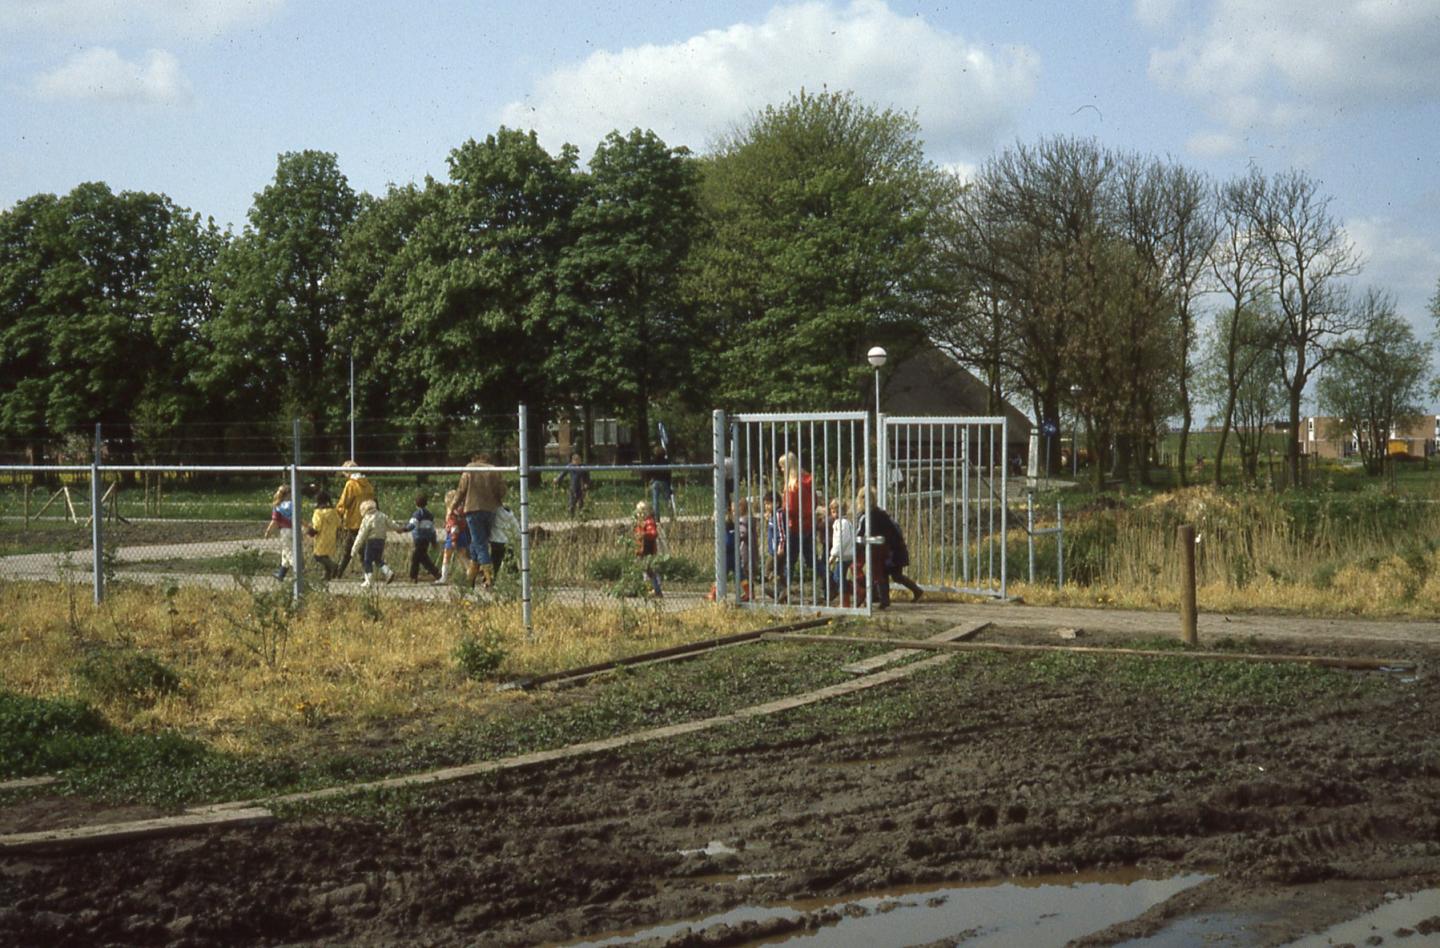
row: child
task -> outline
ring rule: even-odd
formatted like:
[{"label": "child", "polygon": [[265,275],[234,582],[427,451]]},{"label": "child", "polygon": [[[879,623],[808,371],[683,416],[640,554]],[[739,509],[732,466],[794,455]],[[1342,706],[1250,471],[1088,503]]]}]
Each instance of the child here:
[{"label": "child", "polygon": [[572,453],[569,465],[557,475],[556,482],[557,486],[563,484],[568,477],[569,485],[569,513],[572,518],[576,516],[577,512],[583,513],[585,501],[591,483],[589,472],[581,469],[582,460],[580,453]]},{"label": "child", "polygon": [[446,536],[442,555],[441,574],[431,585],[443,585],[449,582],[451,562],[456,553],[464,555],[469,545],[469,536],[463,512],[463,500],[457,490],[450,490],[445,494],[446,516],[445,524]]},{"label": "child", "polygon": [[263,536],[267,539],[278,529],[281,543],[280,558],[281,564],[274,575],[277,580],[284,580],[289,570],[294,566],[293,543],[293,503],[290,497],[290,486],[281,485],[276,490],[272,498],[272,514]]},{"label": "child", "polygon": [[433,516],[427,507],[429,495],[421,491],[415,498],[415,508],[404,530],[411,533],[413,546],[410,560],[409,577],[412,583],[418,582],[419,569],[423,565],[432,578],[438,581],[442,573],[435,565],[430,556],[430,550],[437,540]]},{"label": "child", "polygon": [[306,529],[306,533],[314,539],[313,554],[316,561],[322,568],[326,581],[335,578],[338,574],[338,567],[334,559],[342,526],[340,515],[333,505],[328,493],[322,490],[315,495],[316,508],[312,515],[311,525]]},{"label": "child", "polygon": [[[890,607],[890,583],[893,578],[912,592],[912,601],[919,602],[923,597],[923,590],[902,572],[909,563],[908,547],[898,526],[886,511],[875,504],[873,489],[867,488],[860,491],[856,499],[857,514],[856,543],[867,547],[864,553],[865,572],[874,588],[874,594],[877,607],[883,609]],[[871,536],[883,541],[877,545],[871,545],[866,541]]]},{"label": "child", "polygon": [[756,525],[750,513],[749,499],[741,498],[736,503],[735,529],[740,575],[737,577],[741,585],[742,601],[750,601],[750,585],[755,575],[759,570],[759,549],[756,543]]},{"label": "child", "polygon": [[782,560],[785,554],[786,531],[782,512],[777,510],[776,495],[773,491],[766,494],[762,502],[762,509],[766,534],[765,552],[766,556],[762,578],[762,588],[766,580],[770,582],[774,595],[780,596],[779,586]]},{"label": "child", "polygon": [[642,562],[642,569],[651,586],[653,597],[662,598],[660,578],[653,566],[653,557],[657,554],[658,534],[658,525],[653,511],[650,505],[643,500],[636,504],[635,513],[636,524],[634,530],[636,541],[636,555]]},{"label": "child", "polygon": [[503,504],[496,509],[489,546],[494,574],[497,578],[505,558],[508,545],[519,542],[520,536],[520,524],[511,510]]},{"label": "child", "polygon": [[829,516],[832,523],[828,558],[834,590],[844,603],[849,598],[846,594],[846,585],[855,554],[856,542],[854,526],[845,515],[845,510],[840,500],[836,499],[831,501],[829,508]]},{"label": "child", "polygon": [[391,531],[399,533],[406,532],[406,528],[395,524],[393,520],[380,510],[374,500],[364,500],[359,507],[361,522],[350,550],[351,557],[360,557],[364,573],[362,586],[368,587],[373,584],[373,575],[377,567],[387,583],[393,581],[395,573],[384,561],[386,534]]}]

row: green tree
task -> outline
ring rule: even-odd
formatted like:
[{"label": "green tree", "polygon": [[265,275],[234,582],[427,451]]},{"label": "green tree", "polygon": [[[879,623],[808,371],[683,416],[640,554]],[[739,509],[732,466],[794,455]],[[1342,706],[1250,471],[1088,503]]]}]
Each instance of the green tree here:
[{"label": "green tree", "polygon": [[[334,353],[332,330],[341,317],[342,300],[334,278],[343,233],[358,212],[359,200],[339,168],[335,154],[311,151],[280,154],[274,180],[255,196],[245,231],[220,253],[215,269],[215,293],[220,311],[205,329],[214,353],[205,378],[213,394],[258,421],[280,424],[293,414],[316,422],[344,417],[342,390],[336,385],[344,355]],[[279,427],[288,443],[288,424]]]},{"label": "green tree", "polygon": [[552,348],[546,368],[558,391],[580,405],[600,405],[624,413],[639,434],[641,452],[648,452],[651,406],[656,398],[682,389],[695,378],[693,358],[700,333],[692,306],[681,295],[681,277],[698,223],[698,167],[685,148],[671,149],[652,132],[637,129],[624,136],[614,131],[600,144],[590,162],[582,196],[573,216],[574,239],[560,261],[568,297],[562,343]]},{"label": "green tree", "polygon": [[701,198],[707,232],[697,251],[691,292],[706,316],[714,346],[712,391],[719,402],[730,407],[812,409],[863,403],[870,372],[863,355],[876,342],[897,349],[922,336],[921,324],[935,270],[928,234],[940,208],[953,196],[954,181],[926,161],[913,117],[864,105],[849,93],[801,93],[783,105],[767,107],[745,128],[722,142],[703,168]]},{"label": "green tree", "polygon": [[193,222],[162,195],[137,192],[113,193],[104,183],[84,183],[63,197],[39,194],[0,215],[0,365],[8,384],[0,388],[0,431],[29,442],[32,452],[48,434],[72,431],[100,422],[114,429],[130,425],[132,409],[144,396],[146,383],[169,372],[174,325],[183,317],[183,303],[173,293],[176,261],[187,254],[179,235]]},{"label": "green tree", "polygon": [[1421,398],[1428,380],[1433,347],[1419,340],[1408,322],[1396,314],[1392,295],[1371,289],[1355,305],[1355,321],[1364,327],[1349,346],[1339,349],[1317,384],[1317,396],[1323,411],[1343,418],[1345,425],[1357,433],[1360,454],[1369,475],[1382,474],[1390,437],[1405,416],[1422,414]]},{"label": "green tree", "polygon": [[550,357],[563,338],[557,330],[560,297],[557,265],[571,241],[572,217],[579,194],[574,147],[565,146],[557,156],[549,155],[533,133],[502,128],[482,141],[470,140],[453,151],[449,158],[451,182],[437,199],[435,210],[422,218],[402,255],[408,269],[402,330],[427,344],[408,348],[400,357],[401,376],[425,379],[424,395],[416,412],[430,418],[509,414],[521,400],[532,408],[532,432],[542,434],[547,410],[555,403]]},{"label": "green tree", "polygon": [[[400,440],[423,460],[436,445],[436,432],[415,421],[423,417],[424,387],[416,378],[396,372],[411,349],[429,345],[416,320],[407,320],[405,307],[411,257],[408,249],[419,227],[443,202],[445,186],[427,178],[425,186],[390,187],[382,197],[362,196],[356,218],[345,230],[334,277],[341,304],[339,318],[330,331],[335,371],[348,375],[348,361],[352,353],[356,361],[356,415],[364,420],[391,417],[413,421]],[[348,378],[336,380],[340,387],[348,386]]]}]

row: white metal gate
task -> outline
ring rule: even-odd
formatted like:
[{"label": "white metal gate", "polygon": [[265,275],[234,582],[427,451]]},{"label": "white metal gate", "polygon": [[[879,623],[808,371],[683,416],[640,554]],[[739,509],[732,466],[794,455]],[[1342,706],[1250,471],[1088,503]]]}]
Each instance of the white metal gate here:
[{"label": "white metal gate", "polygon": [[728,559],[736,581],[729,591],[734,602],[744,608],[786,605],[811,611],[869,614],[871,606],[870,583],[856,583],[854,527],[858,494],[874,487],[870,422],[866,412],[741,414],[731,417],[729,454],[733,461]]},{"label": "white metal gate", "polygon": [[1006,419],[999,417],[882,417],[879,459],[881,504],[901,528],[909,547],[909,576],[926,589],[1004,598],[1006,594],[1006,551],[1005,534],[1008,456]]}]

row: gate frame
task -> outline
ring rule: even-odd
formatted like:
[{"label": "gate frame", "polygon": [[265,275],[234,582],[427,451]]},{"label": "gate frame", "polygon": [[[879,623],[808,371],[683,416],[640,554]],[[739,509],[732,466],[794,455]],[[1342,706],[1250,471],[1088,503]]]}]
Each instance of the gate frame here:
[{"label": "gate frame", "polygon": [[[715,411],[717,459],[721,443],[720,422],[729,422],[729,456],[733,464],[736,498],[740,495],[742,474],[739,429],[744,424],[795,424],[823,422],[861,422],[862,461],[860,469],[865,488],[874,491],[877,465],[871,462],[874,455],[874,438],[870,411],[852,411],[735,413],[727,416],[721,412]],[[728,566],[733,568],[737,577],[735,587],[727,599],[718,592],[724,588],[725,568],[719,565],[723,558],[723,522],[728,509],[727,491],[718,485],[715,492],[717,532],[717,598],[738,608],[751,609],[775,609],[783,604],[743,600],[740,577],[739,544],[735,545],[734,556]],[[873,584],[867,574],[864,605],[836,606],[805,603],[804,611],[831,615],[873,616]],[[724,483],[724,461],[717,463],[717,485]]]},{"label": "gate frame", "polygon": [[[881,507],[889,511],[888,503],[890,458],[889,453],[889,434],[892,425],[897,428],[910,425],[946,425],[956,428],[983,427],[994,429],[998,424],[1001,450],[999,507],[1001,514],[1001,521],[999,529],[1000,565],[999,590],[939,587],[936,591],[949,591],[1004,600],[1008,599],[1007,535],[1009,461],[1008,450],[1008,419],[1004,416],[893,416],[877,413],[877,466],[881,473],[877,487]],[[969,493],[968,483],[962,494],[962,503],[968,511]]]}]

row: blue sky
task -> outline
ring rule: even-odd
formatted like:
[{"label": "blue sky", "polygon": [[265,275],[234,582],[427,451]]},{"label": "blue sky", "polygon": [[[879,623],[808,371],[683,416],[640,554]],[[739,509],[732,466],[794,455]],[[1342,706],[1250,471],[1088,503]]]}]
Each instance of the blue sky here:
[{"label": "blue sky", "polygon": [[1054,133],[1093,136],[1106,146],[1168,156],[1221,178],[1240,173],[1251,159],[1268,171],[1300,166],[1322,181],[1368,264],[1360,281],[1394,291],[1401,309],[1428,337],[1433,323],[1425,313],[1440,267],[1440,0],[1375,0],[1317,3],[1295,0],[929,3],[874,0],[784,3],[555,2],[318,3],[313,0],[0,0],[0,208],[39,191],[63,193],[82,181],[103,180],[113,188],[157,191],[238,230],[255,192],[270,180],[278,152],[310,148],[334,151],[354,188],[371,191],[444,173],[449,149],[504,125],[535,128],[548,148],[572,141],[586,158],[608,129],[653,128],[666,142],[699,150],[760,108],[805,88],[851,89],[870,103],[916,114],[932,159],[964,172],[1008,144]]}]

